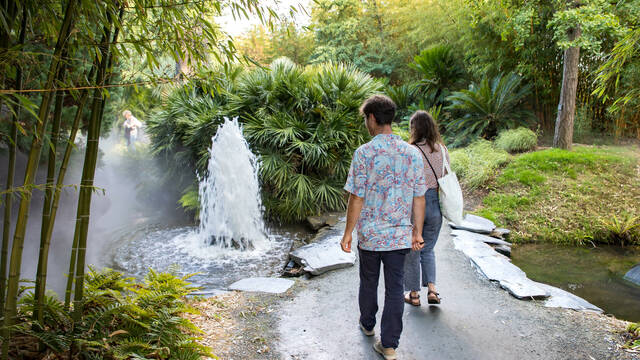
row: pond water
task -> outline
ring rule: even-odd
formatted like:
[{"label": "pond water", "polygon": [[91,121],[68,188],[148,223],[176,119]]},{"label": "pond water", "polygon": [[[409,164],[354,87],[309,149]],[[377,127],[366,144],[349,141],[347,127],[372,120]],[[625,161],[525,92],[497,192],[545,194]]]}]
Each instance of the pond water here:
[{"label": "pond water", "polygon": [[635,322],[640,321],[640,287],[633,284],[623,279],[624,274],[636,264],[640,262],[640,248],[628,247],[601,246],[596,248],[565,247],[548,244],[525,244],[513,246],[512,262],[521,268],[531,279],[561,288],[583,298],[601,308],[607,313],[615,315],[617,318]]},{"label": "pond water", "polygon": [[268,229],[269,236],[266,245],[256,250],[240,250],[203,243],[198,235],[198,226],[169,226],[159,225],[143,225],[121,234],[119,239],[115,240],[111,247],[111,252],[106,260],[108,266],[140,279],[152,268],[157,271],[167,271],[182,275],[198,273],[189,280],[196,286],[201,287],[203,293],[225,288],[232,283],[243,278],[259,276],[279,276],[286,264],[289,251],[294,241],[308,238],[310,233],[299,227],[272,227]]}]

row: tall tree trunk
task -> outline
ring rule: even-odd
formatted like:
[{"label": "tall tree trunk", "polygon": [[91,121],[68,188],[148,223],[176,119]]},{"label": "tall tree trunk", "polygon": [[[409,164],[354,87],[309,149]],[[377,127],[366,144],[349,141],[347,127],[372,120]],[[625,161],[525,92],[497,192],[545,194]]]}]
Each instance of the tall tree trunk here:
[{"label": "tall tree trunk", "polygon": [[[91,204],[95,171],[98,157],[100,131],[105,99],[101,88],[97,88],[94,92],[91,113],[83,170],[76,222],[76,228],[77,244],[76,251],[77,257],[76,261],[73,317],[74,321],[79,321],[82,314],[82,308],[84,284],[84,272]],[[105,85],[109,79],[113,59],[110,44],[116,43],[120,27],[116,27],[111,41],[104,43],[101,47],[101,65],[97,77],[97,84]],[[111,34],[113,22],[111,9],[107,8],[107,15],[108,25],[104,28],[105,39],[111,38]],[[122,4],[119,13],[119,20],[121,20],[125,10]]]},{"label": "tall tree trunk", "polygon": [[[44,304],[44,298],[46,287],[47,265],[50,240],[46,235],[48,227],[53,220],[51,216],[56,166],[56,158],[57,146],[60,130],[64,95],[64,91],[57,91],[53,117],[52,132],[50,137],[50,141],[44,202],[42,214],[41,235],[35,286],[34,295],[36,302],[33,314],[33,318],[41,323],[43,322],[43,315],[42,308]],[[64,79],[64,75],[66,64],[60,67],[59,79]],[[65,59],[64,55],[61,59]]]},{"label": "tall tree trunk", "polygon": [[[572,146],[576,101],[576,94],[578,82],[580,50],[580,47],[569,47],[564,53],[563,78],[554,135],[553,147],[570,150]],[[569,31],[569,39],[573,41],[579,37],[581,33],[580,27],[578,26]]]},{"label": "tall tree trunk", "polygon": [[[13,195],[12,191],[15,173],[15,168],[17,144],[17,127],[16,123],[20,118],[20,106],[15,111],[15,117],[12,121],[9,145],[9,154],[6,187],[7,192],[5,196],[5,204],[3,223],[3,234],[0,259],[0,304],[4,304],[5,302],[8,254],[8,250],[10,239],[11,216],[13,201]],[[27,11],[24,7],[18,44],[23,45],[25,41],[26,33]],[[16,70],[16,81],[15,86],[16,90],[21,90],[23,81],[22,68],[19,64]],[[0,310],[0,316],[4,316],[4,306]]]},{"label": "tall tree trunk", "polygon": [[[8,340],[3,342],[3,360],[8,358],[10,327],[14,323],[17,311],[17,297],[22,259],[23,246],[31,199],[31,194],[38,165],[48,118],[49,107],[52,95],[50,91],[43,93],[42,100],[38,114],[38,120],[27,163],[23,186],[23,193],[21,197],[14,234],[11,253],[4,316],[3,338]],[[61,26],[45,84],[45,89],[52,89],[60,64],[60,57],[64,48],[66,47],[68,38],[71,32],[77,3],[78,0],[69,0],[63,21]]]}]

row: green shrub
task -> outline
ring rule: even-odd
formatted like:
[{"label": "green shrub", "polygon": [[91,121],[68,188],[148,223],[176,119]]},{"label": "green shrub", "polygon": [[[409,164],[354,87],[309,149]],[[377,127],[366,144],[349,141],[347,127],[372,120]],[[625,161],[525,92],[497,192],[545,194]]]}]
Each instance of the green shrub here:
[{"label": "green shrub", "polygon": [[22,341],[17,341],[18,345],[27,347],[39,341],[43,346],[41,350],[43,356],[48,352],[69,355],[73,358],[100,359],[138,359],[143,358],[170,359],[200,359],[204,357],[214,357],[209,348],[198,343],[196,335],[202,332],[181,314],[196,313],[194,309],[185,302],[186,296],[197,290],[187,282],[188,276],[180,278],[167,273],[157,273],[151,270],[141,283],[135,283],[133,279],[124,277],[122,273],[109,269],[98,271],[90,267],[85,282],[85,297],[82,304],[82,320],[73,323],[70,313],[54,294],[45,296],[44,323],[31,321],[35,300],[31,292],[20,299],[19,320],[15,330]]},{"label": "green shrub", "polygon": [[523,106],[525,100],[530,91],[530,85],[524,85],[521,77],[514,73],[504,75],[501,74],[491,79],[485,77],[480,83],[472,83],[467,90],[461,90],[453,93],[446,99],[452,103],[446,108],[461,115],[456,119],[446,124],[447,134],[455,134],[456,141],[453,145],[460,145],[478,137],[490,139],[496,136],[500,130],[513,128],[525,124],[535,115]]},{"label": "green shrub", "polygon": [[537,134],[530,129],[523,127],[511,130],[505,130],[501,132],[495,141],[495,146],[510,153],[522,152],[534,150],[537,144]]},{"label": "green shrub", "polygon": [[283,57],[273,62],[269,69],[259,68],[242,71],[234,68],[230,73],[217,72],[216,84],[196,83],[177,90],[171,95],[161,111],[150,121],[149,127],[154,153],[170,167],[165,176],[174,181],[183,190],[182,205],[192,209],[196,199],[195,184],[195,173],[204,174],[208,163],[211,138],[225,117],[238,117],[243,126],[245,136],[252,150],[261,160],[260,175],[263,193],[263,202],[267,215],[281,221],[299,221],[310,215],[322,212],[343,210],[345,206],[342,188],[348,172],[352,155],[357,147],[368,140],[369,136],[359,112],[359,106],[367,97],[380,90],[381,84],[366,74],[350,66],[339,64],[325,64],[302,67]]},{"label": "green shrub", "polygon": [[510,161],[510,156],[506,151],[496,148],[491,142],[484,140],[478,140],[467,147],[453,150],[450,153],[452,170],[456,173],[459,178],[462,185],[468,189],[474,189],[486,184],[488,180],[495,176],[499,168]]},{"label": "green shrub", "polygon": [[322,212],[343,210],[345,206],[343,188],[354,150],[370,138],[358,111],[362,101],[380,89],[380,84],[364,73],[351,66],[339,64],[329,64],[301,67],[286,59],[279,59],[272,64],[270,70],[258,68],[247,73],[239,79],[238,89],[233,98],[234,111],[239,114],[244,126],[244,133],[248,141],[261,158],[261,177],[264,195],[264,202],[268,215],[286,221],[299,221],[310,215]]}]

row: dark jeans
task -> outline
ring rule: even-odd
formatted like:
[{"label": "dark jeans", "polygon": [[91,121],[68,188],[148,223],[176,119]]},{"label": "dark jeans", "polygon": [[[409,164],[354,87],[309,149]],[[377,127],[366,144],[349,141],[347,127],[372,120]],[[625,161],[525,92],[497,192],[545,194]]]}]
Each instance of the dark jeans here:
[{"label": "dark jeans", "polygon": [[385,300],[381,323],[381,340],[383,347],[397,348],[403,327],[402,318],[404,307],[403,279],[404,273],[404,260],[410,249],[406,249],[390,251],[370,251],[359,249],[360,271],[359,305],[361,314],[360,319],[361,324],[368,330],[373,329],[376,323],[376,314],[378,310],[377,293],[381,262],[384,266],[385,292]]}]

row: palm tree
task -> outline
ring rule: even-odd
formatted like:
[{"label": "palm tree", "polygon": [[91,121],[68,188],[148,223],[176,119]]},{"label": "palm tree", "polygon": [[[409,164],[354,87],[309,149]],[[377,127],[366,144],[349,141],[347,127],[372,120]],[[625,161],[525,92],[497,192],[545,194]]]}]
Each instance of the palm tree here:
[{"label": "palm tree", "polygon": [[459,60],[455,55],[451,47],[447,45],[435,45],[424,50],[418,55],[414,57],[414,62],[409,64],[410,67],[420,72],[423,76],[422,83],[426,86],[427,90],[431,90],[435,102],[429,105],[442,105],[450,90],[458,86],[464,75],[464,68]]},{"label": "palm tree", "polygon": [[462,116],[451,122],[446,124],[448,132],[455,134],[458,142],[468,140],[473,137],[494,138],[500,130],[513,128],[524,125],[534,116],[532,112],[523,107],[523,103],[531,88],[530,85],[522,85],[522,78],[513,72],[506,75],[500,74],[490,80],[486,77],[478,84],[472,83],[467,90],[462,90],[453,93],[446,99],[452,103],[447,109],[459,112]]}]

